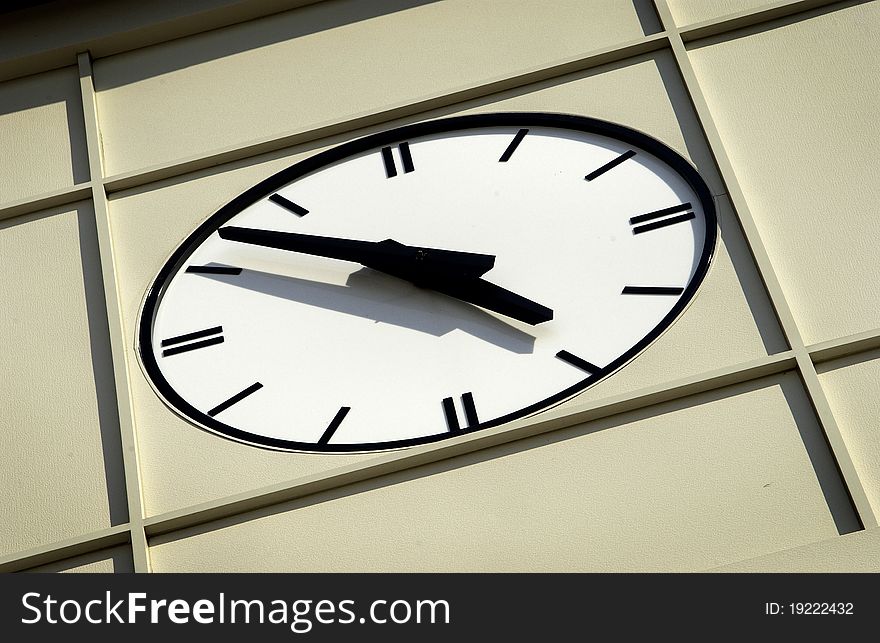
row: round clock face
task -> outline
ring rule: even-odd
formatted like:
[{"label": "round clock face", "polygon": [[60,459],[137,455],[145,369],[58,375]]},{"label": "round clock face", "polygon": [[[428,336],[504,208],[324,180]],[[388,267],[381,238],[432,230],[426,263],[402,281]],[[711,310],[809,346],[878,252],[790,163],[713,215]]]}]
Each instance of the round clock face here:
[{"label": "round clock face", "polygon": [[621,367],[659,336],[685,309],[706,274],[716,240],[716,218],[710,191],[691,165],[663,144],[629,128],[583,117],[530,113],[507,113],[442,119],[386,131],[336,147],[283,170],[240,195],[201,224],[170,257],[146,295],[139,324],[139,354],[144,371],[167,404],[198,426],[243,442],[278,449],[330,452],[386,449],[439,440],[527,416],[569,398]]}]

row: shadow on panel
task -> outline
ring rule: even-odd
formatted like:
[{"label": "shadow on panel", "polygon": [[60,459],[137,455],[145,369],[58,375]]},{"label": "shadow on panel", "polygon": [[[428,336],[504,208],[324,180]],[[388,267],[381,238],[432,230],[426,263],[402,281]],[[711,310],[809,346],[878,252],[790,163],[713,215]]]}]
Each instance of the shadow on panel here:
[{"label": "shadow on panel", "polygon": [[438,0],[384,0],[380,2],[357,2],[347,1],[335,2],[332,10],[323,3],[311,5],[238,24],[232,28],[222,28],[163,44],[160,48],[152,49],[150,57],[141,57],[136,64],[102,65],[100,59],[95,63],[101,67],[95,76],[96,90],[102,91],[240,53],[307,36],[320,32],[433,3]]},{"label": "shadow on panel", "polygon": [[[779,386],[788,402],[831,514],[840,534],[858,530],[860,525],[817,421],[799,381],[794,373],[785,373],[687,397],[591,421],[548,433],[522,439],[356,483],[196,526],[153,537],[150,543],[158,545],[253,521],[261,518],[364,493],[448,472],[578,438],[603,431],[616,430],[633,430],[629,424],[741,395],[771,386]],[[685,461],[689,455],[683,447],[681,456]],[[712,432],[712,426],[706,426],[705,431]]]},{"label": "shadow on panel", "polygon": [[128,506],[113,365],[110,346],[108,320],[94,212],[90,204],[83,204],[77,210],[77,217],[88,323],[93,376],[97,402],[103,458],[111,524],[116,525],[129,521]]},{"label": "shadow on panel", "polygon": [[21,573],[60,573],[65,572],[96,563],[109,561],[113,573],[134,573],[132,554],[128,547],[118,546],[89,553],[21,571]]}]

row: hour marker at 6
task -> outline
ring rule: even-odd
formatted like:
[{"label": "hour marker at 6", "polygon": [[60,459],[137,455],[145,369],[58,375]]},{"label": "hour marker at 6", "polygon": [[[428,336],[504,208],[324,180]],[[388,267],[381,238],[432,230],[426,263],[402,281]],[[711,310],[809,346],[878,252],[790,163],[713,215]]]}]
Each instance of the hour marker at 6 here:
[{"label": "hour marker at 6", "polygon": [[[398,173],[391,146],[386,146],[381,149],[382,158],[387,178],[392,178],[398,175]],[[399,144],[398,148],[404,173],[409,173],[415,170],[408,142],[404,142]]]}]

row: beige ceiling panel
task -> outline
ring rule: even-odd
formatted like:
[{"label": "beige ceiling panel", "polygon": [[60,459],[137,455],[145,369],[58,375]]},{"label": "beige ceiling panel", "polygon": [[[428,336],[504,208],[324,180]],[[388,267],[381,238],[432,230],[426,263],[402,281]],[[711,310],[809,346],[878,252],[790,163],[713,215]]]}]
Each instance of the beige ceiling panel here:
[{"label": "beige ceiling panel", "polygon": [[[89,202],[77,206],[13,218],[0,222],[0,255],[12,271],[0,280],[2,365],[0,369],[0,425],[5,435],[13,435],[0,451],[0,555],[21,551],[127,521],[127,509],[102,286],[93,213]],[[28,278],[25,289],[15,275]]]},{"label": "beige ceiling panel", "polygon": [[550,3],[528,0],[503,3],[503,11],[493,2],[402,0],[393,4],[334,0],[234,26],[94,61],[95,77],[108,172],[117,174],[293,131],[299,131],[412,102],[640,38],[645,13],[630,2],[615,0],[561,0]]},{"label": "beige ceiling panel", "polygon": [[26,570],[26,573],[129,573],[134,571],[130,547],[120,546],[62,560]]},{"label": "beige ceiling panel", "polygon": [[880,363],[880,350],[845,358],[819,365],[820,379],[858,473],[875,513],[880,513]]},{"label": "beige ceiling panel", "polygon": [[764,9],[769,6],[780,5],[779,0],[667,0],[670,10],[677,25],[682,26],[721,18],[728,15]]},{"label": "beige ceiling panel", "polygon": [[834,470],[797,376],[788,374],[574,427],[307,497],[293,502],[155,538],[150,549],[155,572],[261,571],[319,572],[610,571],[689,571],[700,570],[832,537],[838,534],[817,475],[826,479]]},{"label": "beige ceiling panel", "polygon": [[0,205],[39,195],[88,181],[89,175],[78,75],[75,68],[69,67],[45,73],[0,83],[0,201]]},{"label": "beige ceiling panel", "polygon": [[854,573],[880,573],[880,527],[868,530],[830,539],[724,566],[712,571],[746,573],[800,573],[831,574]]},{"label": "beige ceiling panel", "polygon": [[811,343],[880,328],[880,257],[875,243],[880,234],[880,219],[876,211],[880,198],[877,163],[880,152],[876,110],[880,95],[877,71],[880,67],[880,2],[840,5],[733,34],[729,39],[713,39],[693,47],[689,54],[722,139],[805,341]]}]

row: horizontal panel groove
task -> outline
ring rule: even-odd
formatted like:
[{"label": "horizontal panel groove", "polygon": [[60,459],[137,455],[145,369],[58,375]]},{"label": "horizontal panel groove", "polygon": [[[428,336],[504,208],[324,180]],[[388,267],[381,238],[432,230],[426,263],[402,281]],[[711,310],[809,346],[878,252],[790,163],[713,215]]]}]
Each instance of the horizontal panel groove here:
[{"label": "horizontal panel groove", "polygon": [[79,184],[26,198],[0,206],[0,220],[6,219],[54,207],[71,204],[92,197],[92,183]]},{"label": "horizontal panel groove", "polygon": [[109,193],[142,186],[150,183],[233,162],[363,128],[383,124],[397,119],[410,117],[443,107],[544,81],[659,50],[669,45],[665,33],[659,33],[617,46],[600,49],[580,56],[517,72],[483,82],[407,101],[378,110],[331,121],[300,130],[289,131],[276,136],[251,141],[219,149],[206,153],[128,172],[112,175],[104,179],[104,185]]},{"label": "horizontal panel groove", "polygon": [[[0,51],[0,82],[71,65],[79,53],[90,51],[93,57],[106,57],[216,30],[248,21],[318,3],[325,0],[244,0],[207,10],[187,10],[184,3],[178,3],[179,12],[162,17],[162,7],[151,7],[155,20],[152,24],[127,25],[117,16],[108,21],[108,29],[101,31],[103,17],[89,11],[89,7],[80,7],[77,24],[82,24],[76,32],[80,34],[92,33],[90,37],[68,38],[66,42],[57,38],[50,39],[46,47],[15,55],[9,45]],[[41,7],[27,10],[32,13],[46,11]]]},{"label": "horizontal panel groove", "polygon": [[811,360],[816,364],[874,349],[880,347],[880,327],[869,331],[814,344],[807,347]]},{"label": "horizontal panel groove", "polygon": [[85,534],[66,540],[49,544],[22,552],[0,557],[0,573],[15,572],[59,561],[76,556],[90,553],[113,546],[126,544],[130,542],[130,526],[126,523],[95,532]]},{"label": "horizontal panel groove", "polygon": [[724,15],[718,18],[708,20],[679,27],[679,31],[683,41],[687,43],[701,39],[724,34],[729,32],[797,14],[825,6],[836,4],[840,0],[784,0],[763,8]]},{"label": "horizontal panel groove", "polygon": [[526,418],[511,424],[447,440],[440,446],[431,444],[409,449],[404,454],[394,453],[338,469],[265,487],[225,498],[146,518],[144,523],[147,536],[153,537],[326,491],[499,445],[689,396],[782,373],[796,368],[796,356],[791,350],[786,352],[669,383],[641,389],[632,393],[586,402],[582,404],[546,412],[538,422]]}]

